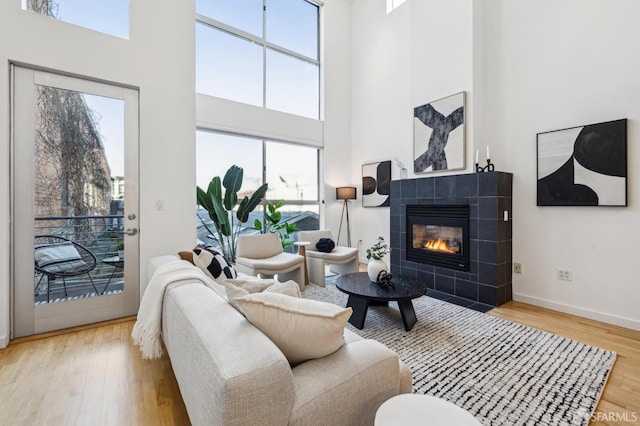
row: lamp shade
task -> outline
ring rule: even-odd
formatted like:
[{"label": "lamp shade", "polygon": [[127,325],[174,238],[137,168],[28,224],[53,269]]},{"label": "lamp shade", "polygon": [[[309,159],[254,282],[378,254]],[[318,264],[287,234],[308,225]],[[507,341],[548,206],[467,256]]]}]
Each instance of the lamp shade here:
[{"label": "lamp shade", "polygon": [[357,198],[356,187],[337,187],[336,190],[336,199],[339,200],[354,200]]}]

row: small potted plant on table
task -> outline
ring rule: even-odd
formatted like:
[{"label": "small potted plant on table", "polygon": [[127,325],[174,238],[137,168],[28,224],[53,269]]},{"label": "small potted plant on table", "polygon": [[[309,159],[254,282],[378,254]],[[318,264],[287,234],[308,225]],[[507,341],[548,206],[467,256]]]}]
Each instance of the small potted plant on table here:
[{"label": "small potted plant on table", "polygon": [[379,236],[377,242],[371,247],[366,250],[368,262],[367,271],[369,278],[372,282],[376,282],[378,276],[381,270],[388,271],[388,265],[382,260],[384,256],[388,254],[390,250],[383,237]]}]

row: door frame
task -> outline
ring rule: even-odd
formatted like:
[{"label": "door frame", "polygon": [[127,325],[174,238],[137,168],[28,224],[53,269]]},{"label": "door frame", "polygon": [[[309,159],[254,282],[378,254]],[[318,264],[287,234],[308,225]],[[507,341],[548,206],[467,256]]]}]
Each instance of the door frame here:
[{"label": "door frame", "polygon": [[[10,226],[11,339],[39,333],[133,315],[137,313],[140,298],[139,287],[139,234],[132,236],[125,235],[125,252],[124,289],[122,293],[35,306],[33,298],[33,280],[25,281],[29,273],[33,274],[34,209],[33,200],[34,176],[34,130],[35,85],[41,85],[118,99],[124,101],[125,181],[125,228],[139,228],[139,93],[137,89],[98,81],[84,77],[76,77],[15,64],[11,64],[11,96],[10,189],[11,193]],[[135,214],[134,219],[126,219],[129,214]],[[20,285],[19,281],[32,283],[30,285]]]}]

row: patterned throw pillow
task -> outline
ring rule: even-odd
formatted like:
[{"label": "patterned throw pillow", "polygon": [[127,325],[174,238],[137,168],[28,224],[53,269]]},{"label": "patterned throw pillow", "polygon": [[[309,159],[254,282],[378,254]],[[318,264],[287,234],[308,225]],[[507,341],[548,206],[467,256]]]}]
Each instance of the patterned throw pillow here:
[{"label": "patterned throw pillow", "polygon": [[224,279],[232,279],[237,277],[237,272],[234,266],[229,263],[221,253],[211,246],[206,246],[204,247],[197,247],[193,250],[194,256],[193,255],[194,264],[204,271],[203,272],[221,284]]}]

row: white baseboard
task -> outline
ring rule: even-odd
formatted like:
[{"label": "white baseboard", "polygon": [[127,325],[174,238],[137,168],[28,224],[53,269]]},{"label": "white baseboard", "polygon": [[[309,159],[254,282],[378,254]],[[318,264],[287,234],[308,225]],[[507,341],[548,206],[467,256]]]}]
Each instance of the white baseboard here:
[{"label": "white baseboard", "polygon": [[0,336],[0,349],[3,349],[7,347],[9,343],[9,339],[8,336]]},{"label": "white baseboard", "polygon": [[583,308],[567,304],[557,302],[541,298],[518,293],[513,293],[513,300],[545,308],[594,320],[639,331],[640,331],[640,321],[628,318]]}]

